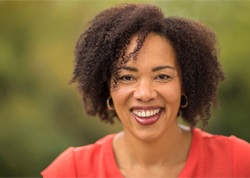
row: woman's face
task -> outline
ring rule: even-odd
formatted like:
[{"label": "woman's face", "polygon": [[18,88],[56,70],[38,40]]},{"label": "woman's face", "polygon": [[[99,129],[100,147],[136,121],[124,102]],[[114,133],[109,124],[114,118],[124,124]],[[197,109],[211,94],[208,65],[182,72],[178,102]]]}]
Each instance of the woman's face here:
[{"label": "woman's face", "polygon": [[[131,59],[127,63],[125,67],[124,66],[119,74],[119,77],[117,87],[114,91],[111,84],[111,95],[117,114],[123,125],[124,133],[131,136],[144,140],[150,141],[158,138],[177,127],[177,114],[179,109],[181,96],[181,82],[180,75],[176,61],[174,50],[168,41],[163,37],[154,33],[150,33],[145,40],[143,46],[139,52],[136,60]],[[133,51],[136,46],[136,42],[137,36],[133,36],[126,52],[127,55]]]}]

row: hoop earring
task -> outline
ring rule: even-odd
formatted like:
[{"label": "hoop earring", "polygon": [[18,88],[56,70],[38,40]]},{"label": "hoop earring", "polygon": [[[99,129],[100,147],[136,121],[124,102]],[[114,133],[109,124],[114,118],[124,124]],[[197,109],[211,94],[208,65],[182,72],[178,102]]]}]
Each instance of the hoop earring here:
[{"label": "hoop earring", "polygon": [[109,110],[114,110],[114,107],[111,107],[110,103],[111,97],[110,95],[106,101],[107,107]]},{"label": "hoop earring", "polygon": [[[188,105],[188,99],[186,95],[182,95],[181,98],[180,108],[186,108]],[[183,96],[185,99],[185,101],[183,101]]]}]

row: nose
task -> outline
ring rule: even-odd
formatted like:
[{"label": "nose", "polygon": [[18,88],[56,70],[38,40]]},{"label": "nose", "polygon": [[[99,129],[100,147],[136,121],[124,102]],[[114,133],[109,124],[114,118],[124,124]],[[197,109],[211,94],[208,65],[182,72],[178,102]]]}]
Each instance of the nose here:
[{"label": "nose", "polygon": [[137,85],[135,90],[134,93],[134,98],[141,101],[145,102],[155,99],[157,97],[157,93],[155,89],[152,85],[150,81],[144,80],[141,81],[137,83],[139,84]]}]

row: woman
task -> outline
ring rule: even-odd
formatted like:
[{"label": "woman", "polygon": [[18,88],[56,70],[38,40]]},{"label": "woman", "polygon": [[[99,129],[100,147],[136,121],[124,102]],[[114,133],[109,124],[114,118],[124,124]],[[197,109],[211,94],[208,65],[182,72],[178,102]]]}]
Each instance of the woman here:
[{"label": "woman", "polygon": [[[75,48],[76,60],[72,82],[76,82],[83,99],[86,112],[91,115],[98,115],[102,120],[112,123],[115,117],[119,118],[123,126],[123,132],[106,136],[93,144],[76,148],[71,147],[64,152],[46,169],[41,173],[45,177],[239,177],[245,177],[250,176],[250,145],[246,142],[233,136],[227,137],[209,134],[194,127],[199,120],[206,126],[210,115],[210,109],[212,105],[216,105],[218,84],[224,79],[224,74],[217,59],[216,41],[214,33],[207,27],[198,22],[188,19],[173,17],[164,17],[160,9],[154,6],[146,4],[128,4],[111,8],[102,12],[95,17],[86,31],[80,37]],[[188,126],[178,125],[177,116],[181,116]]]}]

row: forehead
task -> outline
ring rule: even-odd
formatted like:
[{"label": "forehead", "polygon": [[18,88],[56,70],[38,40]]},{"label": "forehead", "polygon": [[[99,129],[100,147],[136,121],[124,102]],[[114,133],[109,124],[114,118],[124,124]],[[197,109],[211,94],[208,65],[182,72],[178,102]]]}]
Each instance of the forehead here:
[{"label": "forehead", "polygon": [[[169,40],[167,40],[164,36],[154,33],[149,33],[145,39],[145,40],[142,46],[138,52],[136,56],[136,61],[139,60],[142,62],[149,62],[156,61],[173,64],[175,67],[176,63],[176,53]],[[133,35],[131,38],[130,43],[127,47],[126,53],[125,54],[127,57],[131,55],[138,46],[138,35]],[[129,64],[132,61],[128,61]],[[140,60],[145,60],[143,61]]]}]

